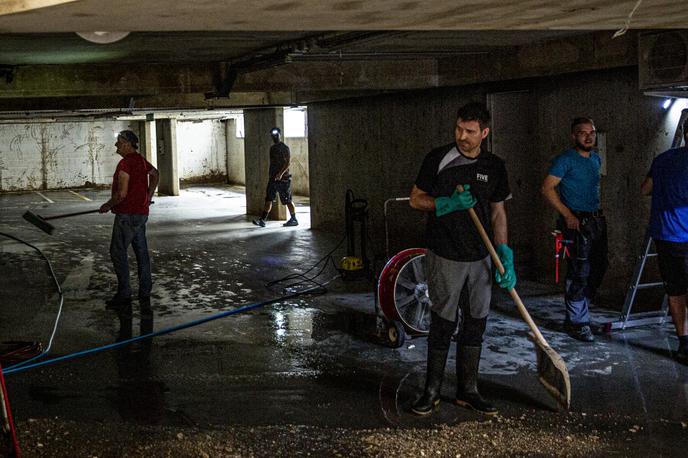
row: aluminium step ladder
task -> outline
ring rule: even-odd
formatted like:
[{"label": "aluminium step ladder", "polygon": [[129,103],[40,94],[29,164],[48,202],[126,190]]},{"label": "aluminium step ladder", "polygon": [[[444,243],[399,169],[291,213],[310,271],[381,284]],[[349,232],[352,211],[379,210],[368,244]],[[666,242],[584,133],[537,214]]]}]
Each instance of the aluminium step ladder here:
[{"label": "aluminium step ladder", "polygon": [[666,293],[664,294],[660,309],[659,311],[632,313],[633,306],[635,302],[636,296],[639,290],[663,287],[663,282],[655,282],[641,283],[641,278],[648,259],[652,257],[656,257],[658,253],[650,251],[653,244],[652,238],[647,233],[644,240],[644,248],[643,253],[639,256],[633,273],[632,280],[626,295],[623,308],[619,320],[610,322],[604,324],[603,329],[606,333],[615,330],[623,330],[627,328],[655,324],[664,324],[668,316],[668,305]]}]

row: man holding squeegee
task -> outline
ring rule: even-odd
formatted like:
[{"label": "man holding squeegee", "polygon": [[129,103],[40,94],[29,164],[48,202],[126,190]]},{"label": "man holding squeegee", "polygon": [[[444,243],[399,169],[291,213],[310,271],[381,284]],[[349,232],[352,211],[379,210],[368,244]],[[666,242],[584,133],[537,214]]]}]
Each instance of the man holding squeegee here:
[{"label": "man holding squeegee", "polygon": [[575,146],[555,157],[542,186],[542,193],[550,205],[560,213],[558,225],[565,239],[570,241],[565,295],[566,315],[564,324],[572,338],[585,342],[593,342],[594,338],[590,324],[589,305],[602,281],[607,268],[607,253],[608,249],[606,220],[600,207],[600,176],[601,158],[595,150],[596,130],[593,122],[590,118],[581,117],[573,119],[571,127],[571,137]]},{"label": "man holding squeegee", "polygon": [[125,313],[131,313],[132,293],[129,278],[128,247],[132,245],[137,262],[139,285],[138,295],[141,314],[143,319],[152,317],[150,298],[152,286],[151,267],[146,237],[146,224],[149,212],[149,206],[159,181],[158,170],[137,152],[139,139],[132,130],[124,130],[118,134],[115,145],[117,154],[122,156],[113,175],[111,198],[99,208],[100,213],[114,212],[115,216],[110,247],[110,254],[118,282],[117,293],[107,302],[107,307]]},{"label": "man holding squeegee", "polygon": [[[418,415],[428,415],[439,403],[441,386],[451,339],[457,320],[461,319],[456,358],[457,388],[456,403],[488,415],[496,415],[497,409],[480,396],[477,385],[478,373],[483,338],[490,306],[492,281],[492,263],[488,252],[466,209],[473,208],[484,226],[491,227],[498,255],[505,268],[504,275],[496,273],[495,278],[500,287],[512,290],[516,282],[512,251],[507,245],[507,217],[504,202],[511,197],[504,161],[480,147],[489,132],[490,113],[481,103],[469,103],[458,110],[455,128],[455,142],[431,151],[425,158],[410,196],[410,206],[429,213],[426,233],[427,249],[425,270],[432,307],[428,344],[427,376],[424,392],[411,409]],[[463,288],[467,288],[468,303],[459,307],[459,299]]]}]

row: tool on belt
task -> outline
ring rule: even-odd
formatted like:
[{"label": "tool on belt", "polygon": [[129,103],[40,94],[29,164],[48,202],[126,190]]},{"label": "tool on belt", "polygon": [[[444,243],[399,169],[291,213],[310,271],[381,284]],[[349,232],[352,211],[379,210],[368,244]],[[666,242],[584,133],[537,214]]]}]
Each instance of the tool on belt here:
[{"label": "tool on belt", "polygon": [[559,230],[555,230],[551,233],[554,237],[555,247],[555,283],[559,282],[559,265],[560,258],[563,259],[570,255],[567,244],[568,246],[574,242],[571,240],[567,240],[563,238],[563,233]]}]

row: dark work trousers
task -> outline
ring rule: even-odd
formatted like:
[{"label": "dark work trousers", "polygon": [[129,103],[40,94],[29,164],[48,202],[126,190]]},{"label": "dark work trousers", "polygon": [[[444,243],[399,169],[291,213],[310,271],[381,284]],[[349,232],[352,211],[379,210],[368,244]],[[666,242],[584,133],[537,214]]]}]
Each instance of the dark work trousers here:
[{"label": "dark work trousers", "polygon": [[146,237],[146,229],[147,215],[133,214],[116,214],[114,222],[110,247],[110,254],[118,282],[117,297],[124,298],[130,298],[132,293],[129,278],[128,247],[132,246],[137,261],[139,285],[138,297],[143,298],[149,297],[152,289],[151,266]]},{"label": "dark work trousers", "polygon": [[566,315],[565,323],[577,327],[590,324],[589,305],[602,281],[608,265],[607,256],[608,252],[607,227],[604,216],[586,216],[582,214],[578,216],[580,223],[580,231],[568,229],[562,218],[559,222],[564,239],[571,240],[567,262],[566,288],[565,293]]}]

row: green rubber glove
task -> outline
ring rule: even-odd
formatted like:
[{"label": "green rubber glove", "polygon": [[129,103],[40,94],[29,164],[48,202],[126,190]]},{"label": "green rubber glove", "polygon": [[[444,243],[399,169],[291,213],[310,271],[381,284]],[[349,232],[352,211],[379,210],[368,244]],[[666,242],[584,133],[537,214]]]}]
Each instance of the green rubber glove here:
[{"label": "green rubber glove", "polygon": [[496,251],[502,264],[503,264],[505,271],[503,275],[497,270],[495,273],[495,280],[500,287],[504,289],[510,290],[514,288],[516,284],[516,274],[514,268],[513,251],[509,248],[507,244],[503,243],[497,246]]},{"label": "green rubber glove", "polygon": [[439,197],[435,199],[436,211],[436,216],[442,216],[457,211],[464,210],[471,208],[477,204],[477,200],[469,191],[471,185],[463,185],[464,191],[462,192],[455,191],[450,197]]}]

